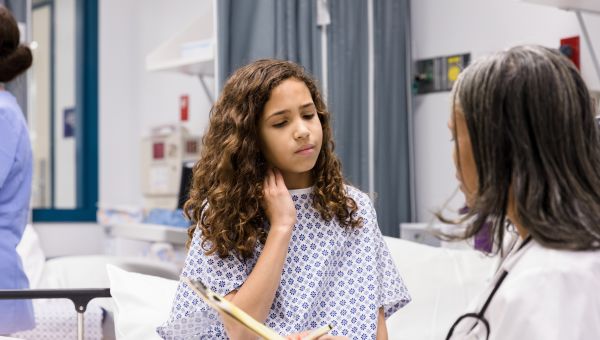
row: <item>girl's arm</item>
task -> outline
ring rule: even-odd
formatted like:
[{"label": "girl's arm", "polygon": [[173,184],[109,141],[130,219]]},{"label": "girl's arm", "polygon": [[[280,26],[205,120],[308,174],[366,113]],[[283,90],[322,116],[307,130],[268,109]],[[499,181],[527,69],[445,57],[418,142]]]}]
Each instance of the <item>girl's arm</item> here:
[{"label": "girl's arm", "polygon": [[386,327],[384,311],[382,307],[379,310],[378,316],[377,335],[376,339],[379,340],[387,340],[388,338],[387,327]]},{"label": "girl's arm", "polygon": [[[388,338],[387,328],[386,326],[384,312],[383,308],[380,308],[378,314],[377,334],[376,339],[379,340],[387,340]],[[327,334],[318,338],[318,340],[349,340],[349,338],[342,336],[334,336]],[[285,339],[292,340],[300,340],[311,332],[306,331],[306,332],[290,335]]]},{"label": "girl's arm", "polygon": [[[253,270],[239,290],[229,293],[225,297],[254,318],[259,321],[264,323],[271,308],[275,295],[280,283],[283,268],[293,227],[296,222],[296,209],[279,170],[268,170],[264,185],[264,206],[267,217],[270,222],[270,228],[264,248]],[[224,317],[223,320],[226,331],[230,339],[257,339],[255,335],[234,320]]]}]

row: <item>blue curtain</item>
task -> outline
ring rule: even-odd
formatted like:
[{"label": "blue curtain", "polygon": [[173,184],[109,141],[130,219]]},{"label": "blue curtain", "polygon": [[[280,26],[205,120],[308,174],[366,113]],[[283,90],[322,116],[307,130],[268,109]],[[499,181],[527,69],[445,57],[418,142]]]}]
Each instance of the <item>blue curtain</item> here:
[{"label": "blue curtain", "polygon": [[[407,69],[409,39],[409,0],[373,0],[374,43],[375,121],[375,165],[375,205],[381,230],[386,236],[399,236],[399,223],[411,221],[409,142],[409,122],[407,82],[409,75]],[[331,23],[328,29],[329,105],[334,117],[334,129],[338,154],[342,161],[344,173],[351,183],[364,191],[368,191],[368,157],[368,44],[369,40],[367,23],[368,7],[367,0],[329,0]]]},{"label": "blue curtain", "polygon": [[336,152],[341,159],[345,176],[351,184],[366,192],[368,188],[368,100],[367,96],[368,88],[368,52],[367,1],[363,0],[329,0],[331,23],[328,28],[328,104],[333,117],[333,123],[336,146]]},{"label": "blue curtain", "polygon": [[301,64],[319,80],[321,76],[320,52],[320,41],[318,28],[316,22],[316,5],[315,1],[293,0],[218,0],[217,5],[218,26],[219,82],[221,87],[234,70],[257,59],[266,58],[286,59]]},{"label": "blue curtain", "polygon": [[410,166],[409,146],[410,114],[409,110],[410,90],[407,86],[410,75],[407,69],[411,59],[408,48],[410,44],[409,33],[410,21],[409,0],[374,0],[375,91],[375,188],[377,196],[375,203],[380,226],[386,235],[399,237],[399,223],[411,221]]}]

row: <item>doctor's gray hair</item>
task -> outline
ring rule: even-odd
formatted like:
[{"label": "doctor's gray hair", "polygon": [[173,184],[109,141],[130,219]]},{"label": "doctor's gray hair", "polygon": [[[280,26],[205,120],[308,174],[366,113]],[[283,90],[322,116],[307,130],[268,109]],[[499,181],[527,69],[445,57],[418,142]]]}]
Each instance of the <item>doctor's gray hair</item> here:
[{"label": "doctor's gray hair", "polygon": [[514,197],[514,211],[519,223],[537,242],[548,248],[579,250],[600,249],[600,131],[594,118],[595,108],[589,92],[578,70],[572,62],[555,50],[539,46],[520,46],[476,61],[462,72],[454,88],[454,114],[464,114],[478,176],[478,190],[469,212],[461,221],[471,221],[463,237],[468,238],[477,234],[487,222],[492,224],[492,236],[497,245],[502,242],[509,195]]}]

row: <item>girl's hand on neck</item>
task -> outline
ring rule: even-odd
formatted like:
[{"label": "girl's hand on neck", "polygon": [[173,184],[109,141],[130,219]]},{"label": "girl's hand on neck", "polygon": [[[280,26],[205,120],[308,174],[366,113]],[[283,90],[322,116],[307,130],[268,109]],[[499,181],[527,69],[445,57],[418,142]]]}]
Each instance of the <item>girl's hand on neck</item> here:
[{"label": "girl's hand on neck", "polygon": [[264,181],[263,190],[263,205],[266,214],[271,226],[271,231],[279,230],[277,231],[291,232],[292,228],[296,222],[296,210],[290,194],[287,188],[280,171],[275,168],[269,168]]}]

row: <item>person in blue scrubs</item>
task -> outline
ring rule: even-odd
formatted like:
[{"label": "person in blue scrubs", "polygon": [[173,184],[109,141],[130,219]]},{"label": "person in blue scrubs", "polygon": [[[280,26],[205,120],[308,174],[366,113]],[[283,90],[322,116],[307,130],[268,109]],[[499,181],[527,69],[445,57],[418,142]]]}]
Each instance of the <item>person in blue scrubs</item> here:
[{"label": "person in blue scrubs", "polygon": [[[29,48],[20,44],[20,35],[17,24],[13,16],[4,6],[0,6],[0,289],[26,289],[29,285],[19,256],[16,251],[16,247],[21,238],[28,219],[32,176],[32,152],[26,120],[14,96],[6,90],[4,84],[11,81],[30,67],[32,62],[32,55]],[[31,300],[0,300],[0,335],[5,335],[33,328],[35,325]]]}]

